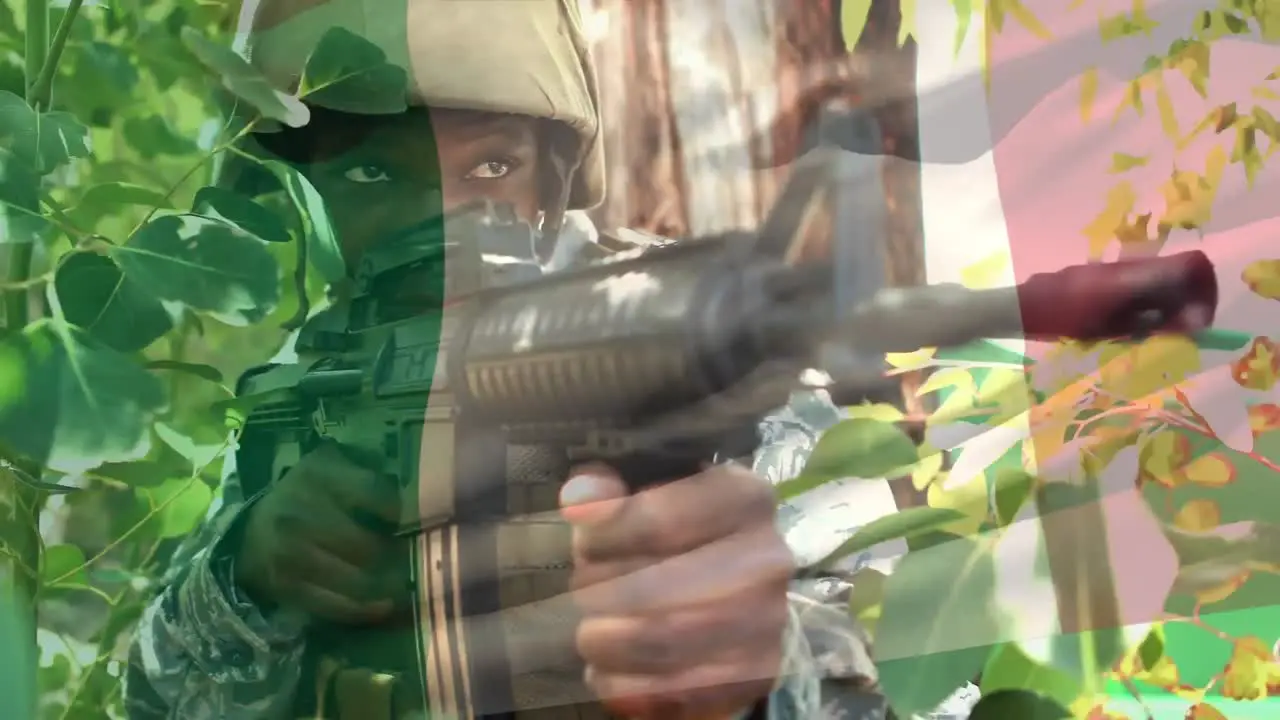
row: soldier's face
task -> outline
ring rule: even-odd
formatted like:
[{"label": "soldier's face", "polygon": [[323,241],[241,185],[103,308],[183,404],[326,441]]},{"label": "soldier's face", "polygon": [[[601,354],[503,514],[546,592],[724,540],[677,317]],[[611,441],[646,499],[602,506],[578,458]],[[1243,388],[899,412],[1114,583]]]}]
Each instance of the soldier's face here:
[{"label": "soldier's face", "polygon": [[330,208],[350,268],[366,250],[378,240],[439,213],[479,199],[512,204],[523,219],[535,223],[539,212],[538,124],[531,118],[486,113],[434,110],[429,115],[424,111],[412,111],[404,115],[361,121],[361,126],[349,133],[339,126],[318,135],[309,175]]}]

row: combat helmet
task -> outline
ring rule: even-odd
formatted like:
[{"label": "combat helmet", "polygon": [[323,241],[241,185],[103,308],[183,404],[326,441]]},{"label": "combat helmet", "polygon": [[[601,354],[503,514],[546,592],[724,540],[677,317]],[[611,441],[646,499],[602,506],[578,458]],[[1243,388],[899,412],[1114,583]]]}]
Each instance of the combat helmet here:
[{"label": "combat helmet", "polygon": [[[543,179],[543,232],[556,232],[566,211],[591,209],[604,199],[605,179],[597,77],[589,55],[579,0],[243,0],[234,47],[281,92],[296,92],[308,59],[324,35],[338,27],[372,43],[385,54],[387,62],[404,70],[406,104],[410,106],[516,114],[552,121],[566,132],[558,133],[541,149],[551,171]],[[255,175],[253,168],[231,156],[219,168],[219,184],[239,186]]]}]

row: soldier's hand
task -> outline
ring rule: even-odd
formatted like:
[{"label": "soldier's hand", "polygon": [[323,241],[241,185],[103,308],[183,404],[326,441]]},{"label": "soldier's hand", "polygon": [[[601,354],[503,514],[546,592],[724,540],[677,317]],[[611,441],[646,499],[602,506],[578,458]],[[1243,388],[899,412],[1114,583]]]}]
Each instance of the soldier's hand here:
[{"label": "soldier's hand", "polygon": [[612,711],[634,718],[725,717],[746,709],[771,691],[782,664],[783,643],[788,614],[787,592],[795,561],[774,523],[775,500],[769,483],[738,465],[721,465],[691,477],[628,496],[623,482],[604,467],[583,468],[565,487],[561,495],[562,513],[574,527],[574,597],[584,614],[576,639],[578,650],[587,665],[587,683]]},{"label": "soldier's hand", "polygon": [[393,574],[386,571],[396,550],[394,530],[399,517],[398,493],[394,485],[352,462],[345,451],[335,444],[326,444],[304,457],[250,509],[242,545],[237,552],[235,570],[237,583],[256,601],[300,610],[322,619],[340,622],[367,622],[385,618],[392,610],[394,593]]}]

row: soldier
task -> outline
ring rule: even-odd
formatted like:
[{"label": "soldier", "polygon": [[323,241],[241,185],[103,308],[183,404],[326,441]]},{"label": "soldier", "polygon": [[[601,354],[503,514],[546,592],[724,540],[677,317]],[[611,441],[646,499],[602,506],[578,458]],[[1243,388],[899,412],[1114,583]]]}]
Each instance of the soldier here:
[{"label": "soldier", "polygon": [[[776,526],[769,466],[794,467],[823,427],[839,417],[828,401],[822,419],[787,411],[767,422],[755,469],[729,464],[631,497],[609,468],[578,468],[559,494],[564,516],[573,526],[576,554],[572,581],[585,616],[566,641],[585,662],[588,687],[611,711],[644,718],[733,716],[752,710],[767,718],[882,717],[863,640],[838,598],[790,584],[794,561]],[[241,31],[250,60],[283,89],[295,85],[306,56],[326,29],[341,26],[381,46],[389,60],[408,70],[410,110],[393,115],[314,109],[308,126],[257,137],[262,147],[303,169],[329,206],[349,268],[378,240],[436,213],[482,198],[508,203],[550,235],[560,227],[565,211],[587,209],[601,201],[604,188],[595,74],[586,47],[576,0],[267,0],[249,1],[242,12]],[[305,458],[263,491],[246,498],[231,461],[221,497],[202,532],[180,549],[160,592],[142,616],[129,656],[125,700],[131,719],[225,720],[316,716],[311,635],[316,623],[369,624],[388,619],[397,589],[371,568],[396,542],[354,519],[361,512],[397,519],[396,500],[339,450],[328,446]],[[359,718],[394,718],[398,711],[369,704],[366,690],[320,687],[320,696],[338,695],[326,715],[346,718],[354,697]],[[580,703],[545,710],[538,717],[602,717],[599,703]],[[641,582],[663,588],[664,607],[644,607]],[[516,706],[514,717],[533,718],[533,710]]]}]

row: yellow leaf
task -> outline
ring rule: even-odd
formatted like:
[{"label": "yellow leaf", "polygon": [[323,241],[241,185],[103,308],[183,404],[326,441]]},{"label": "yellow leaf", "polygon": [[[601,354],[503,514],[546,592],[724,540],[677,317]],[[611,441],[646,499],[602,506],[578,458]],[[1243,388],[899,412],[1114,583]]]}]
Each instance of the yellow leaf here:
[{"label": "yellow leaf", "polygon": [[1011,267],[1011,256],[1008,250],[993,252],[983,259],[964,267],[961,271],[961,281],[964,286],[973,289],[988,289],[999,285],[1004,271]]},{"label": "yellow leaf", "polygon": [[927,489],[927,502],[930,507],[954,509],[966,516],[938,529],[942,531],[962,535],[970,535],[978,530],[989,515],[989,495],[987,479],[983,473],[978,473],[967,481],[952,485],[945,482],[934,482]]},{"label": "yellow leaf", "polygon": [[970,371],[964,368],[943,368],[931,374],[916,392],[917,397],[946,388],[955,388],[956,394],[965,394],[972,397],[976,391],[976,383]]},{"label": "yellow leaf", "polygon": [[1041,40],[1052,40],[1053,36],[1047,28],[1018,0],[1008,0],[1007,9],[1010,15],[1021,25]]},{"label": "yellow leaf", "polygon": [[1248,570],[1240,572],[1229,580],[1216,587],[1200,590],[1195,593],[1197,600],[1204,605],[1212,605],[1223,601],[1229,598],[1241,587],[1247,582],[1251,574]]},{"label": "yellow leaf", "polygon": [[1090,256],[1094,258],[1100,257],[1115,237],[1117,228],[1124,224],[1126,219],[1136,204],[1137,196],[1133,186],[1126,181],[1109,190],[1104,210],[1082,231],[1089,240]]},{"label": "yellow leaf", "polygon": [[920,461],[914,468],[912,472],[912,485],[918,491],[923,490],[939,477],[944,463],[944,454],[940,451],[925,443],[920,446]]},{"label": "yellow leaf", "polygon": [[1182,476],[1190,483],[1203,486],[1218,487],[1229,484],[1235,479],[1235,468],[1229,459],[1217,453],[1211,453],[1197,458],[1182,468]]},{"label": "yellow leaf", "polygon": [[1139,456],[1140,467],[1139,478],[1140,482],[1151,482],[1171,488],[1179,484],[1179,471],[1185,465],[1190,453],[1189,439],[1184,435],[1169,431],[1163,431],[1147,437],[1140,445]]},{"label": "yellow leaf", "polygon": [[1238,700],[1255,700],[1267,697],[1269,688],[1277,674],[1276,660],[1269,647],[1259,638],[1251,636],[1236,639],[1231,658],[1224,671],[1222,686],[1222,694],[1226,697]]},{"label": "yellow leaf", "polygon": [[1149,224],[1152,217],[1151,213],[1145,213],[1138,216],[1131,222],[1121,224],[1115,231],[1116,238],[1122,245],[1136,243],[1142,244],[1150,241]]},{"label": "yellow leaf", "polygon": [[1208,45],[1202,42],[1196,41],[1187,44],[1179,55],[1175,65],[1195,90],[1200,97],[1207,98],[1207,83],[1209,71],[1210,55]]},{"label": "yellow leaf", "polygon": [[844,0],[841,7],[841,13],[842,33],[847,50],[852,51],[861,37],[866,25],[873,0]]},{"label": "yellow leaf", "polygon": [[1143,89],[1142,78],[1141,77],[1130,82],[1126,88],[1123,96],[1113,115],[1113,122],[1118,121],[1127,109],[1132,108],[1139,116],[1143,116],[1143,100],[1142,93]]},{"label": "yellow leaf", "polygon": [[1027,382],[1027,376],[1022,370],[1006,369],[992,369],[978,390],[975,403],[979,408],[994,404],[998,407],[998,414],[991,420],[995,423],[1003,423],[1029,410],[1031,402],[1031,397]]},{"label": "yellow leaf", "polygon": [[1080,103],[1082,119],[1087,123],[1091,118],[1094,104],[1097,98],[1098,88],[1099,83],[1098,72],[1096,68],[1090,66],[1081,76],[1081,90]]},{"label": "yellow leaf", "polygon": [[1236,383],[1247,389],[1259,391],[1269,391],[1275,385],[1280,372],[1280,345],[1266,337],[1256,337],[1245,354],[1232,363],[1232,376]]},{"label": "yellow leaf", "polygon": [[1186,720],[1228,720],[1228,717],[1211,705],[1204,703],[1197,703],[1189,708],[1186,716]]},{"label": "yellow leaf", "polygon": [[1206,162],[1206,166],[1205,177],[1215,191],[1222,178],[1228,159],[1226,152],[1220,145],[1213,147],[1209,152]]},{"label": "yellow leaf", "polygon": [[1206,499],[1196,499],[1188,502],[1181,507],[1173,520],[1174,526],[1190,532],[1204,532],[1215,528],[1221,523],[1221,512],[1216,502]]},{"label": "yellow leaf", "polygon": [[1166,85],[1161,81],[1158,86],[1156,97],[1163,130],[1168,138],[1176,141],[1179,137],[1179,131],[1176,113]]},{"label": "yellow leaf", "polygon": [[916,0],[900,0],[901,17],[897,41],[900,47],[904,45],[908,39],[915,36],[915,27],[917,16]]},{"label": "yellow leaf", "polygon": [[1273,115],[1261,106],[1255,106],[1251,112],[1251,118],[1258,129],[1274,142],[1280,142],[1280,124]]},{"label": "yellow leaf", "polygon": [[1268,87],[1264,86],[1259,86],[1252,89],[1251,93],[1255,98],[1265,100],[1280,100],[1280,94]]},{"label": "yellow leaf", "polygon": [[1149,162],[1149,157],[1145,156],[1135,156],[1122,153],[1115,153],[1112,157],[1111,173],[1122,173],[1134,168],[1145,166]]},{"label": "yellow leaf", "polygon": [[901,410],[890,404],[884,403],[872,404],[867,401],[862,404],[846,408],[846,413],[850,419],[868,419],[886,422],[895,422],[903,420],[905,416]]},{"label": "yellow leaf", "polygon": [[1183,336],[1163,335],[1151,337],[1139,344],[1114,344],[1104,348],[1100,355],[1103,366],[1100,372],[1100,387],[1111,394],[1127,400],[1138,400],[1154,393],[1169,390],[1201,369],[1198,349],[1193,340]]},{"label": "yellow leaf", "polygon": [[1166,690],[1176,687],[1179,683],[1179,676],[1177,667],[1169,657],[1163,656],[1148,670],[1139,672],[1136,677],[1144,682]]},{"label": "yellow leaf", "polygon": [[1089,437],[1097,441],[1086,449],[1082,458],[1082,467],[1088,475],[1099,476],[1108,467],[1118,454],[1122,450],[1133,445],[1139,436],[1139,429],[1136,425],[1125,427],[1110,426],[1100,425],[1089,432]]},{"label": "yellow leaf", "polygon": [[1280,405],[1266,403],[1253,405],[1248,408],[1248,414],[1251,430],[1254,435],[1259,436],[1275,430],[1280,429]]},{"label": "yellow leaf", "polygon": [[1205,174],[1201,175],[1188,171],[1174,171],[1161,189],[1165,202],[1165,213],[1161,219],[1162,223],[1178,228],[1191,229],[1201,227],[1210,220],[1213,203],[1221,180],[1221,171],[1228,160],[1225,151],[1219,145],[1210,151]]},{"label": "yellow leaf", "polygon": [[936,348],[925,348],[909,353],[890,353],[886,354],[886,361],[895,368],[901,370],[914,370],[927,366],[929,362],[936,354]]},{"label": "yellow leaf", "polygon": [[1280,300],[1280,259],[1268,259],[1251,262],[1242,272],[1242,279],[1252,292],[1266,299]]}]

